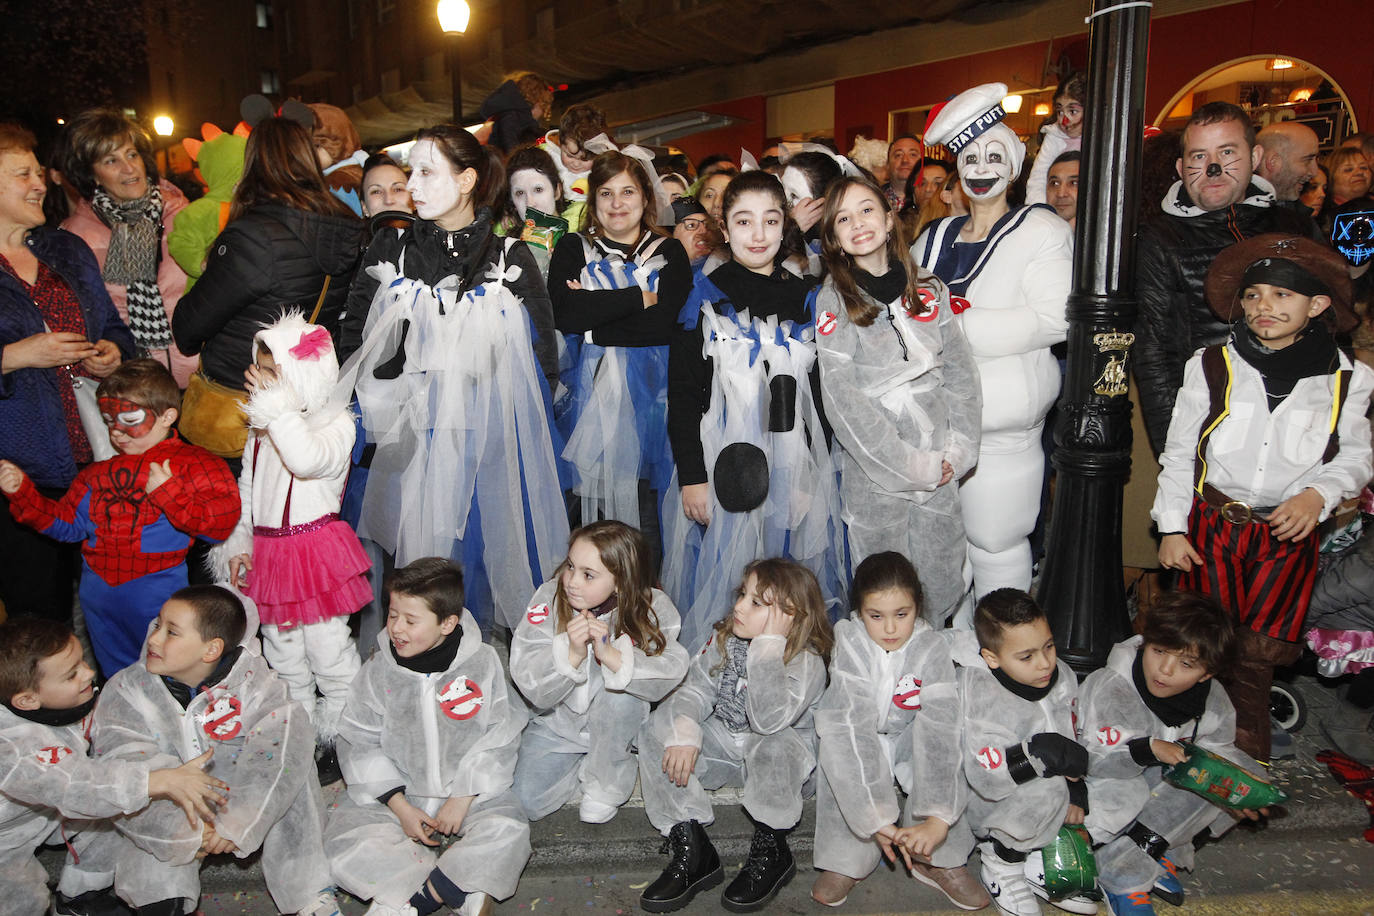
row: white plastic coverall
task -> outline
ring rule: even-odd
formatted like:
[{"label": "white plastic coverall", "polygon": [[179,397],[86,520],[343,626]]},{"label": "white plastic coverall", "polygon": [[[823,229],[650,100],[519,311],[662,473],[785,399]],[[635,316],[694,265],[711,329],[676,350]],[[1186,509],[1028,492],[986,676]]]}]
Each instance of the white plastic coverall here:
[{"label": "white plastic coverall", "polygon": [[[667,645],[659,655],[647,656],[625,633],[609,641],[622,655],[620,671],[603,670],[591,650],[576,670],[569,663],[569,639],[566,632],[557,632],[556,579],[541,585],[515,633],[510,650],[511,678],[535,711],[522,737],[513,790],[532,821],[546,816],[572,799],[580,787],[584,795],[606,805],[621,806],[633,792],[637,769],[631,747],[653,704],[683,681],[691,659],[677,640],[680,624],[676,608],[663,591],[652,589],[652,608]],[[618,610],[607,613],[605,621],[614,635]]]},{"label": "white plastic coverall", "polygon": [[[863,880],[880,861],[880,849],[871,837],[883,826],[933,817],[956,825],[968,795],[959,752],[959,708],[954,669],[945,640],[920,619],[909,640],[898,650],[889,653],[872,640],[861,621],[853,618],[837,622],[830,682],[814,718],[819,739],[815,849],[815,867]],[[970,851],[966,830],[936,849],[931,861],[938,867],[964,866]],[[900,806],[894,779],[908,796],[904,807]]]},{"label": "white plastic coverall", "polygon": [[[315,731],[304,708],[289,698],[286,685],[268,667],[262,656],[246,646],[223,680],[195,695],[184,710],[160,677],[149,673],[143,663],[124,669],[108,682],[96,710],[91,737],[92,750],[104,759],[141,761],[151,768],[175,767],[213,747],[216,753],[206,771],[230,785],[227,803],[216,814],[214,831],[237,846],[236,857],[245,858],[261,848],[263,876],[277,909],[291,914],[313,903],[320,892],[332,885],[321,842],[321,803],[313,762]],[[184,811],[169,801],[157,800],[135,815],[112,821],[113,829],[84,831],[75,846],[81,862],[67,862],[60,889],[68,897],[113,884],[119,897],[134,907],[180,896],[193,907],[200,894],[201,825],[189,826]]]},{"label": "white plastic coverall", "polygon": [[1143,766],[1135,760],[1128,744],[1134,739],[1189,740],[1257,774],[1262,768],[1234,745],[1236,713],[1222,685],[1212,679],[1202,717],[1174,727],[1167,726],[1147,707],[1135,685],[1131,669],[1144,642],[1139,635],[1114,645],[1105,667],[1090,674],[1080,689],[1080,737],[1090,754],[1088,784],[1090,811],[1084,822],[1096,844],[1106,844],[1096,852],[1103,887],[1117,894],[1149,890],[1163,868],[1124,833],[1136,820],[1170,842],[1169,857],[1177,866],[1192,869],[1194,836],[1206,828],[1218,837],[1237,822],[1223,809],[1192,793],[1163,782],[1161,765]]},{"label": "white plastic coverall", "polygon": [[[460,643],[452,664],[441,674],[421,674],[397,665],[385,632],[378,635],[379,650],[365,663],[353,687],[340,724],[337,748],[348,790],[326,825],[326,847],[338,886],[356,896],[397,907],[406,903],[436,867],[463,891],[503,898],[511,896],[530,853],[528,822],[510,789],[520,734],[527,720],[522,702],[512,700],[498,655],[483,642],[476,620],[465,610],[462,616]],[[443,852],[409,841],[394,813],[377,798],[402,785],[410,802],[432,816],[449,798],[476,796],[457,835]]]},{"label": "white plastic coverall", "polygon": [[[688,672],[687,679],[656,708],[639,732],[640,783],[648,818],[665,837],[675,823],[694,819],[706,826],[714,820],[708,791],[734,784],[744,787],[744,807],[756,820],[774,829],[791,829],[801,817],[803,788],[816,765],[813,714],[823,691],[826,677],[824,659],[807,648],[800,651],[788,662],[784,662],[786,637],[778,635],[760,635],[749,641],[744,676],[736,687],[744,691],[748,730],[734,733],[714,714],[723,668],[716,635],[707,643]],[[701,749],[686,787],[673,785],[661,770],[665,748],[672,746],[691,746]]]}]

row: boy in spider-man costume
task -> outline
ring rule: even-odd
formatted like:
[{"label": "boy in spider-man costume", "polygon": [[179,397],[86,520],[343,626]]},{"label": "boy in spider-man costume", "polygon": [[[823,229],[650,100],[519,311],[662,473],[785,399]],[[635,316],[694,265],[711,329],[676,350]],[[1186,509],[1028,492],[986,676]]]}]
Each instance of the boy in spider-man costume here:
[{"label": "boy in spider-man costume", "polygon": [[60,542],[84,541],[79,598],[98,665],[106,677],[138,660],[149,622],[172,593],[187,585],[186,553],[194,536],[220,542],[233,531],[241,509],[237,483],[224,461],[178,437],[171,429],[179,416],[180,392],[168,370],[154,360],[140,359],[124,363],[98,386],[97,399],[118,456],[84,467],[60,502],[43,497],[20,468],[7,461],[0,461],[0,488],[7,496],[15,519]]}]

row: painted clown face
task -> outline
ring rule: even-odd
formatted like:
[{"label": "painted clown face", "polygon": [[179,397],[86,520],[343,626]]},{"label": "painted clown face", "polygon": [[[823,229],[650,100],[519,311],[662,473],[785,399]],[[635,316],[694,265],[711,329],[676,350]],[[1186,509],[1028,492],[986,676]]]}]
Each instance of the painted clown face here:
[{"label": "painted clown face", "polygon": [[968,142],[958,153],[957,164],[961,185],[971,202],[993,200],[1006,195],[1010,184],[1016,177],[1014,159],[1006,137],[1007,131],[991,130]]}]

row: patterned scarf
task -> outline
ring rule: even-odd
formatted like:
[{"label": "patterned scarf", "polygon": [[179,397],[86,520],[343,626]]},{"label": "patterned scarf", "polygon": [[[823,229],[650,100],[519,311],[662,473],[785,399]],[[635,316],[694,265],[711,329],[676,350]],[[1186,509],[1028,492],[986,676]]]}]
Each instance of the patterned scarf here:
[{"label": "patterned scarf", "polygon": [[112,231],[102,276],[107,283],[127,286],[128,323],[138,345],[145,350],[167,349],[171,344],[172,337],[157,280],[159,253],[162,230],[163,201],[159,188],[154,184],[144,197],[130,201],[117,201],[102,188],[96,188],[91,201],[95,213]]},{"label": "patterned scarf", "polygon": [[724,722],[729,730],[736,733],[750,730],[746,707],[747,691],[747,678],[746,665],[749,641],[730,635],[726,647],[726,656],[718,687],[714,714]]}]

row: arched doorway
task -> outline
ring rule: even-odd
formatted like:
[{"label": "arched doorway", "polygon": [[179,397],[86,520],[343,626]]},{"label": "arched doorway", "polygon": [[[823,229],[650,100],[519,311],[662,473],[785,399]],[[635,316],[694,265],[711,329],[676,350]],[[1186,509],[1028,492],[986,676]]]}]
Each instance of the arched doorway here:
[{"label": "arched doorway", "polygon": [[1293,120],[1306,124],[1317,133],[1322,151],[1330,150],[1358,128],[1349,100],[1343,89],[1322,69],[1302,59],[1272,55],[1257,55],[1225,62],[1204,72],[1177,92],[1153,120],[1153,125],[1166,129],[1181,129],[1195,108],[1212,101],[1228,101],[1246,108],[1259,128],[1278,121]]}]

